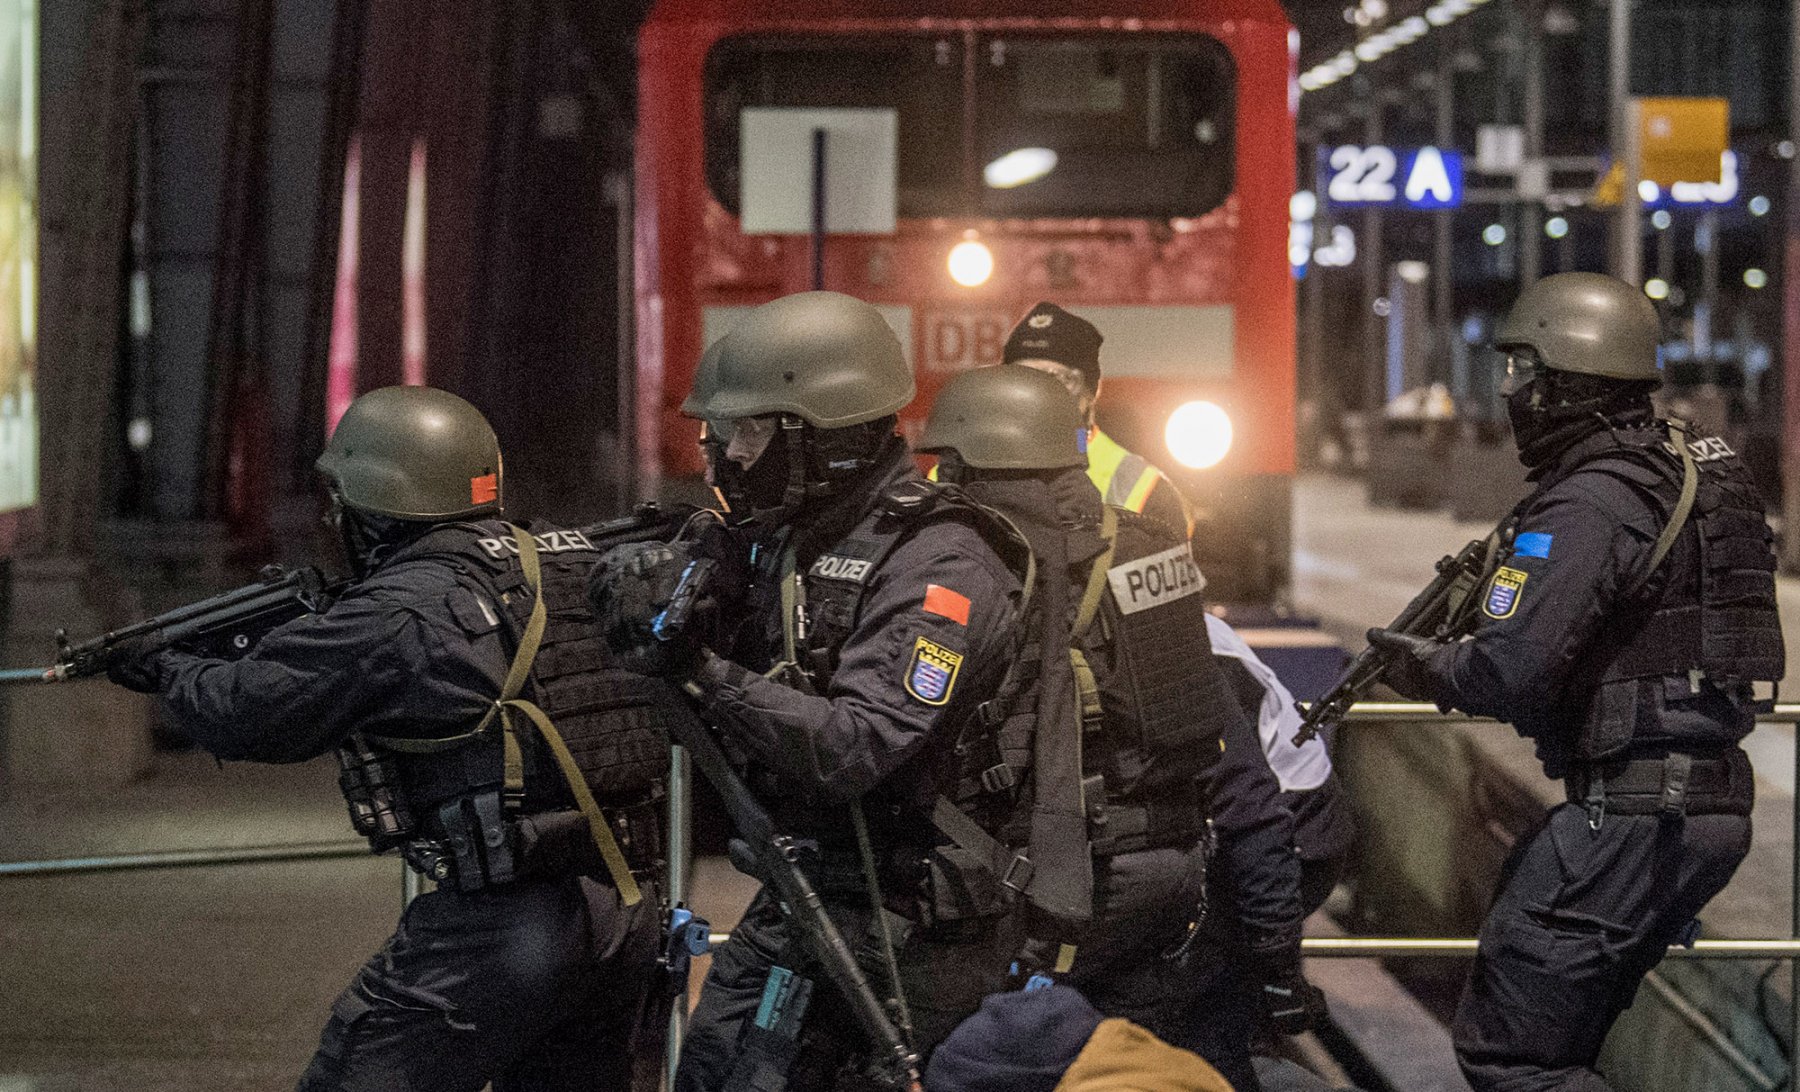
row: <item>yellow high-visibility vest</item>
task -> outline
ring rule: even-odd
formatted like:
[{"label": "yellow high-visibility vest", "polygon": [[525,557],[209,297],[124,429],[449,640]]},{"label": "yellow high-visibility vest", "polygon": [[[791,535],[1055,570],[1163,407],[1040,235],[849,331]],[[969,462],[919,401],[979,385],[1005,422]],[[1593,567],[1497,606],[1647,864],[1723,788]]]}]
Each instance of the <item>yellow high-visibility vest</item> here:
[{"label": "yellow high-visibility vest", "polygon": [[1090,479],[1107,503],[1138,512],[1142,512],[1154,487],[1163,476],[1157,468],[1142,457],[1125,449],[1096,427],[1091,433],[1088,445],[1088,472]]}]

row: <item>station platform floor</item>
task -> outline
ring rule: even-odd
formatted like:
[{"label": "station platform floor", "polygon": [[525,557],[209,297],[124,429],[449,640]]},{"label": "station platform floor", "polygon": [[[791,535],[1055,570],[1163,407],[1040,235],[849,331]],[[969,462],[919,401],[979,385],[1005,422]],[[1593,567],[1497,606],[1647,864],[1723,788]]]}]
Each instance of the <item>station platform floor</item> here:
[{"label": "station platform floor", "polygon": [[[391,929],[400,904],[400,865],[392,858],[0,879],[0,1092],[273,1092],[291,1087],[312,1051],[331,1000]],[[287,767],[220,766],[201,754],[164,754],[149,778],[105,796],[66,794],[0,801],[0,861],[204,847],[342,841],[349,835],[329,759]],[[1357,482],[1309,476],[1296,487],[1295,604],[1347,639],[1393,616],[1428,575],[1436,558],[1488,530],[1437,515],[1372,509]],[[1753,858],[1707,918],[1713,936],[1773,936],[1787,930],[1792,834],[1794,739],[1792,729],[1768,726],[1750,739],[1761,787]],[[751,886],[720,860],[705,860],[695,883],[696,907],[721,928],[731,923]],[[1782,605],[1800,639],[1800,581],[1782,580]],[[1800,648],[1790,647],[1790,674],[1800,680]]]}]

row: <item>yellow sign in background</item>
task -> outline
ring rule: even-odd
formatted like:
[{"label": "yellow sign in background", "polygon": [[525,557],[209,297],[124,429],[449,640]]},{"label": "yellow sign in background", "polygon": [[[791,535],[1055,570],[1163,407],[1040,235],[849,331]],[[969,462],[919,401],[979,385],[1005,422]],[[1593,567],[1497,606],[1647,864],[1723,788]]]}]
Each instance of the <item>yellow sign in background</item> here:
[{"label": "yellow sign in background", "polygon": [[1639,177],[1667,188],[1678,182],[1721,182],[1721,157],[1729,145],[1729,104],[1726,98],[1689,98],[1661,97],[1635,99],[1640,157]]}]

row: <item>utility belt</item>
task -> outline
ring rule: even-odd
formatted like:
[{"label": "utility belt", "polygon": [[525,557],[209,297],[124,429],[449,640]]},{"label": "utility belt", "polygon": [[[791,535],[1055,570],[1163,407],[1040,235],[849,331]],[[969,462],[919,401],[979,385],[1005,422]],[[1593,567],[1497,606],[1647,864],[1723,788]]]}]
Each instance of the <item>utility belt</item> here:
[{"label": "utility belt", "polygon": [[1094,858],[1106,858],[1126,853],[1174,847],[1191,848],[1205,836],[1207,828],[1206,813],[1195,800],[1188,799],[1143,802],[1105,803],[1090,807],[1091,850]]},{"label": "utility belt", "polygon": [[[580,810],[572,808],[507,817],[496,789],[446,801],[425,823],[423,835],[401,845],[401,854],[411,868],[442,886],[473,893],[521,880],[558,878],[577,875],[608,876],[607,866],[592,838],[587,819]],[[657,877],[664,852],[661,801],[647,800],[639,803],[604,809],[608,824],[634,877],[641,882]]]},{"label": "utility belt", "polygon": [[1686,815],[1732,814],[1749,815],[1753,797],[1750,788],[1753,775],[1747,756],[1738,748],[1727,752],[1698,755],[1674,750],[1659,756],[1621,758],[1572,768],[1564,780],[1568,800],[1586,807],[1591,825],[1597,830],[1604,815],[1660,815],[1671,820]]}]

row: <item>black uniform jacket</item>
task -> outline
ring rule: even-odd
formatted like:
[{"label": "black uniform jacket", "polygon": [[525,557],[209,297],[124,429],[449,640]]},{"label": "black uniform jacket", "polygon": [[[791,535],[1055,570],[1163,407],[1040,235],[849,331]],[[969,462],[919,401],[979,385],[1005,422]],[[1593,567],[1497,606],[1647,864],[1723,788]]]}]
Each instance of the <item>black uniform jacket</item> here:
[{"label": "black uniform jacket", "polygon": [[[752,760],[802,796],[848,801],[885,782],[938,745],[949,747],[946,729],[956,726],[996,686],[1017,640],[1020,583],[973,526],[959,519],[936,519],[901,541],[870,576],[856,619],[838,651],[838,663],[822,693],[812,694],[755,673],[779,659],[779,628],[758,617],[747,621],[750,639],[737,647],[742,669],[719,656],[707,656],[695,676],[728,738]],[[797,568],[803,572],[854,526],[894,484],[920,478],[909,456],[903,453],[832,511],[810,518],[801,531]],[[924,804],[937,789],[922,781],[901,794]]]},{"label": "black uniform jacket", "polygon": [[331,750],[354,729],[384,736],[445,737],[473,730],[499,694],[509,660],[496,630],[474,637],[451,611],[459,576],[442,558],[418,557],[383,565],[352,587],[326,612],[298,619],[270,632],[247,657],[236,661],[211,660],[177,651],[162,652],[157,662],[168,720],[219,758],[275,762],[300,762]]},{"label": "black uniform jacket", "polygon": [[[1621,607],[1623,597],[1651,555],[1672,512],[1614,476],[1598,470],[1577,469],[1530,499],[1519,516],[1511,549],[1499,576],[1478,590],[1477,624],[1471,638],[1433,650],[1425,664],[1440,682],[1439,702],[1466,712],[1511,722],[1521,734],[1533,739],[1551,777],[1562,777],[1593,697],[1575,681],[1587,658],[1617,651],[1602,645],[1603,623]],[[1699,695],[1687,694],[1684,681],[1683,693],[1639,707],[1634,740],[1641,743],[1706,734],[1709,725],[1742,720],[1747,714],[1708,682]],[[1668,577],[1659,571],[1639,594],[1655,596]]]}]

